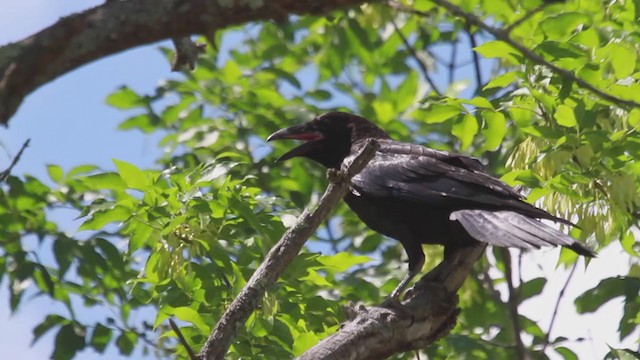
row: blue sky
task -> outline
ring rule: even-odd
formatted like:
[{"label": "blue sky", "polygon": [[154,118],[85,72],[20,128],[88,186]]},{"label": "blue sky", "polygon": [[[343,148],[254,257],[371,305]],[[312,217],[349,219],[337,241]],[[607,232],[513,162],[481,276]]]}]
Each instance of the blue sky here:
[{"label": "blue sky", "polygon": [[[31,137],[31,145],[25,152],[14,173],[19,174],[29,173],[43,179],[47,178],[46,164],[59,164],[66,170],[80,164],[97,164],[106,168],[113,168],[112,158],[122,159],[142,167],[151,167],[161,150],[157,148],[157,138],[136,132],[121,132],[116,130],[117,124],[126,117],[126,113],[108,107],[103,101],[109,93],[125,84],[140,92],[150,92],[160,80],[172,76],[168,65],[154,44],[134,49],[82,67],[42,87],[28,97],[11,121],[9,129],[0,129],[0,141],[10,154],[0,149],[0,169],[4,169],[26,139]],[[596,285],[601,278],[626,273],[629,265],[617,262],[620,246],[613,246],[601,253],[585,272],[580,266],[564,298],[555,333],[588,339],[578,344],[570,344],[571,349],[578,350],[581,359],[599,359],[606,353],[606,344],[617,345],[617,322],[619,318],[620,301],[612,302],[592,316],[577,316],[570,301],[576,295]],[[36,359],[48,358],[52,351],[54,334],[46,335],[35,347],[30,347],[32,329],[51,311],[53,303],[44,299],[25,304],[18,313],[10,316],[6,283],[2,283],[0,291],[0,346],[5,358]],[[59,17],[99,4],[100,1],[80,1],[23,0],[14,2],[4,1],[0,3],[0,45],[21,39],[55,22]],[[521,308],[522,312],[540,323],[543,329],[547,329],[550,310],[568,273],[554,268],[558,250],[543,250],[526,257],[523,278],[529,279],[539,276],[548,276],[549,282],[542,296],[526,302]],[[59,214],[59,219],[68,232],[74,232],[78,225],[63,214]],[[94,359],[96,355],[84,351],[79,359]],[[117,350],[108,352],[108,359],[118,359]],[[626,346],[633,346],[628,340]]]}]

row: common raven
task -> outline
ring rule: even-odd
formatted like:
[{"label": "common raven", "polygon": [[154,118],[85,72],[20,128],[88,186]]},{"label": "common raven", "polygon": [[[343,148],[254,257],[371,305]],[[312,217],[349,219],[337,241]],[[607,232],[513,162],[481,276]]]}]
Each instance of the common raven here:
[{"label": "common raven", "polygon": [[425,258],[421,244],[444,244],[446,258],[447,250],[479,242],[503,247],[534,248],[556,245],[566,247],[583,256],[594,257],[595,253],[571,237],[539,221],[545,219],[573,226],[571,222],[555,216],[524,201],[523,196],[502,181],[488,174],[478,159],[393,140],[380,128],[365,118],[342,112],[329,112],[306,123],[275,131],[267,140],[294,139],[306,141],[299,146],[281,156],[278,161],[302,156],[311,159],[330,169],[340,169],[346,167],[369,138],[377,139],[380,149],[361,172],[352,178],[349,192],[344,199],[348,205],[369,228],[401,242],[409,258],[409,272],[391,294],[390,299],[398,299],[404,289],[414,276],[421,271]]}]

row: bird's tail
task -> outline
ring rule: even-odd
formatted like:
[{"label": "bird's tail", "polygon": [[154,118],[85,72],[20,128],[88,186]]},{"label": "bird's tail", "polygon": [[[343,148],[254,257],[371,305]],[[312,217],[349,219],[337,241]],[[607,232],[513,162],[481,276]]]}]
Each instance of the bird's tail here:
[{"label": "bird's tail", "polygon": [[454,211],[450,216],[451,220],[459,221],[464,228],[474,239],[488,244],[506,247],[531,248],[539,248],[543,246],[562,246],[568,248],[581,255],[589,257],[596,257],[595,253],[572,237],[537,220],[512,211],[464,210]]}]

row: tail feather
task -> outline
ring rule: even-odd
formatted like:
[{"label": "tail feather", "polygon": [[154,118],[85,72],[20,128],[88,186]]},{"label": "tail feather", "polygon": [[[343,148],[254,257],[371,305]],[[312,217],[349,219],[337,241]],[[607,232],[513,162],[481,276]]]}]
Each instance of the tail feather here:
[{"label": "tail feather", "polygon": [[[489,212],[476,212],[465,216],[459,220],[471,235],[475,238],[483,242],[492,243],[502,246],[509,247],[538,248],[539,246],[533,236],[523,231],[518,231],[519,229],[507,222],[501,220]],[[473,231],[468,231],[467,226],[473,226]]]},{"label": "tail feather", "polygon": [[481,242],[504,247],[533,248],[538,248],[542,246],[561,246],[566,247],[583,256],[594,257],[596,254],[573,238],[562,232],[546,225],[540,221],[512,211],[463,210],[452,212],[450,219],[458,221],[473,238]]}]

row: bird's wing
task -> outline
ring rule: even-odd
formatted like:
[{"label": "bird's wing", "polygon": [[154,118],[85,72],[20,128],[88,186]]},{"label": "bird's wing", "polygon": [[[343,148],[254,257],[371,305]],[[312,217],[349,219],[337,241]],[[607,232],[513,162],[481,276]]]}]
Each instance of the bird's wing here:
[{"label": "bird's wing", "polygon": [[520,194],[502,181],[486,173],[481,163],[477,159],[431,149],[417,145],[396,142],[389,140],[382,140],[380,149],[364,170],[352,179],[352,188],[356,194],[423,203],[432,206],[455,207],[461,209],[487,209],[516,211],[528,216],[563,221],[523,201]]}]

